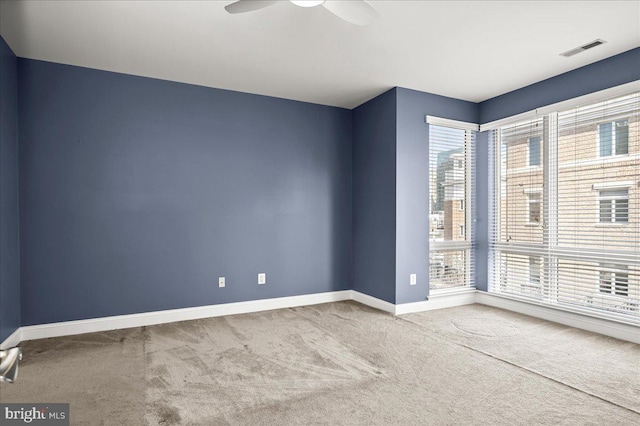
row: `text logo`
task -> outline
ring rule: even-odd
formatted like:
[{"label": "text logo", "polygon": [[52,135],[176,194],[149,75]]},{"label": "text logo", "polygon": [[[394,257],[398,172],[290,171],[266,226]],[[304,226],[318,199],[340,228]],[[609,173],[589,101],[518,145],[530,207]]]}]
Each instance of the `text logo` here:
[{"label": "text logo", "polygon": [[27,425],[50,426],[69,426],[69,403],[52,403],[22,404],[18,403],[4,404],[0,404],[0,425]]}]

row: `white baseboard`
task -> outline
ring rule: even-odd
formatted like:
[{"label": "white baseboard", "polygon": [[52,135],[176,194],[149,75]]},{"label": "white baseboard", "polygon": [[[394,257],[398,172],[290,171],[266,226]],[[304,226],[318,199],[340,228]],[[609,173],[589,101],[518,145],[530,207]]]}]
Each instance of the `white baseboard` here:
[{"label": "white baseboard", "polygon": [[0,350],[4,350],[18,345],[22,340],[21,335],[21,328],[18,328],[8,337],[4,341],[0,343]]},{"label": "white baseboard", "polygon": [[475,290],[444,294],[430,296],[429,300],[395,305],[395,304],[385,301],[357,291],[352,291],[352,300],[383,311],[398,315],[434,310],[475,303]]},{"label": "white baseboard", "polygon": [[255,312],[333,302],[351,300],[395,315],[399,315],[478,303],[516,312],[581,329],[640,344],[640,327],[530,303],[480,291],[473,291],[445,294],[432,294],[429,300],[398,305],[352,290],[340,291],[215,305],[106,317],[20,327],[0,344],[0,350],[16,346],[23,341],[152,325],[221,316]]},{"label": "white baseboard", "polygon": [[573,327],[640,344],[640,327],[572,312],[565,310],[535,304],[489,293],[478,291],[476,294],[476,303],[482,304],[516,312]]},{"label": "white baseboard", "polygon": [[363,293],[353,290],[351,292],[351,299],[362,304],[372,307],[376,309],[395,314],[395,310],[396,306],[392,303],[385,301]]},{"label": "white baseboard", "polygon": [[107,317],[28,326],[24,326],[19,329],[19,340],[23,341],[112,330],[153,325],[181,321],[271,310],[347,300],[351,300],[351,290],[330,292],[241,302],[177,309]]},{"label": "white baseboard", "polygon": [[459,306],[476,303],[476,292],[474,289],[462,292],[439,294],[431,294],[428,300],[417,302],[401,304],[395,306],[395,314],[399,315],[434,310]]}]

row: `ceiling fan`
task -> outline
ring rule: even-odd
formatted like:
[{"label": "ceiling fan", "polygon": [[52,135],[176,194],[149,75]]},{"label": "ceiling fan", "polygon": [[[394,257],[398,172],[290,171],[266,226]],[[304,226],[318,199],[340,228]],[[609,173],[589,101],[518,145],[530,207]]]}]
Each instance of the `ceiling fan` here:
[{"label": "ceiling fan", "polygon": [[[378,13],[374,7],[365,0],[288,0],[292,3],[298,6],[310,8],[321,5],[335,15],[344,20],[353,24],[360,25],[367,25],[378,17]],[[239,0],[224,7],[227,12],[233,14],[249,12],[265,8],[278,3],[278,1],[262,0]]]}]

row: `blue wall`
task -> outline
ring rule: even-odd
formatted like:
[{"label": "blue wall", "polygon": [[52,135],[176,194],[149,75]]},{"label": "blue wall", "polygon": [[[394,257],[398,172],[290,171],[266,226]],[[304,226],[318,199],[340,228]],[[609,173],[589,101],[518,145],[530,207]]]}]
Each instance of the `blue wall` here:
[{"label": "blue wall", "polygon": [[[342,109],[17,58],[2,39],[0,46],[1,155],[0,162],[0,278],[0,340],[22,325],[347,289],[351,288],[392,303],[423,301],[428,295],[428,129],[423,116],[429,115],[469,122],[487,122],[602,89],[640,79],[640,48],[477,104],[396,87],[351,111]],[[488,238],[487,134],[478,136],[476,277],[478,288],[486,289]],[[257,286],[256,273],[267,272],[267,286]],[[217,276],[227,276],[227,288],[217,288]],[[408,286],[410,273],[418,274],[418,286]],[[18,121],[20,125],[20,155],[18,163]]]},{"label": "blue wall", "polygon": [[[351,288],[351,160],[352,112],[348,110],[19,58],[20,180],[20,209],[22,252],[22,325],[340,290]],[[257,273],[267,272],[267,285],[257,286]],[[226,276],[226,288],[218,289],[217,276]]]},{"label": "blue wall", "polygon": [[396,89],[392,89],[353,110],[353,267],[354,275],[352,289],[395,304],[396,217]]},{"label": "blue wall", "polygon": [[0,343],[8,337],[20,326],[20,256],[18,201],[18,107],[17,84],[17,58],[4,40],[0,36]]},{"label": "blue wall", "polygon": [[[396,304],[423,301],[427,298],[429,289],[429,253],[428,249],[429,227],[429,127],[424,120],[426,115],[473,123],[477,123],[478,117],[477,104],[413,90],[397,88],[397,129],[396,142],[397,148],[396,177],[396,300]],[[417,273],[417,284],[410,287],[409,280],[411,273]]]},{"label": "blue wall", "polygon": [[[478,118],[477,104],[402,88],[395,88],[354,109],[353,166],[354,290],[397,304],[421,301],[427,299],[429,284],[428,276],[429,182],[428,169],[429,163],[428,126],[425,122],[425,116],[429,115],[475,123]],[[409,286],[409,275],[417,273],[417,285]]]},{"label": "blue wall", "polygon": [[620,54],[559,75],[485,101],[480,103],[480,123],[485,123],[533,110],[537,108],[627,83],[635,81],[640,79],[640,47]]}]

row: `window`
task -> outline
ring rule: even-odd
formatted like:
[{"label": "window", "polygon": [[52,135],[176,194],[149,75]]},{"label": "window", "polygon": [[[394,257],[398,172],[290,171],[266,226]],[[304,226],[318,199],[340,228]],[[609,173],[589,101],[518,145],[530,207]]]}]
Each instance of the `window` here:
[{"label": "window", "polygon": [[[491,182],[489,190],[491,199],[489,291],[534,300],[539,303],[592,314],[640,325],[640,147],[640,93],[634,93],[601,102],[553,112],[527,120],[506,124],[489,133]],[[535,151],[540,155],[539,167],[524,167],[532,164]],[[619,156],[614,162],[601,159],[610,156]]]},{"label": "window", "polygon": [[628,267],[624,265],[616,265],[602,264],[602,268],[599,272],[599,289],[600,293],[622,296],[628,296],[629,290],[629,278]]},{"label": "window", "polygon": [[600,190],[598,198],[599,202],[599,223],[609,223],[613,222],[618,223],[628,223],[629,219],[629,196],[628,189],[614,189],[610,190]]},{"label": "window", "polygon": [[432,117],[428,117],[429,127],[429,149],[430,233],[429,237],[430,291],[464,287],[473,287],[473,254],[471,242],[473,238],[473,228],[470,224],[473,216],[473,204],[469,201],[473,193],[474,184],[473,165],[473,154],[475,134],[470,125],[464,128],[436,125],[431,122]]},{"label": "window", "polygon": [[529,257],[529,285],[533,287],[540,287],[541,281],[541,257]]},{"label": "window", "polygon": [[541,218],[542,210],[541,206],[542,202],[542,194],[539,192],[536,192],[528,194],[527,206],[528,204],[528,220],[529,224],[537,225],[541,225]]},{"label": "window", "polygon": [[600,157],[606,157],[616,155],[621,155],[628,154],[629,144],[629,120],[625,119],[606,123],[602,123],[598,125],[598,133],[599,153]]},{"label": "window", "polygon": [[528,166],[540,166],[540,147],[541,137],[536,136],[528,138]]}]

